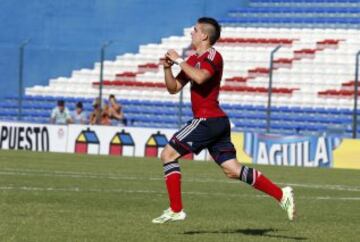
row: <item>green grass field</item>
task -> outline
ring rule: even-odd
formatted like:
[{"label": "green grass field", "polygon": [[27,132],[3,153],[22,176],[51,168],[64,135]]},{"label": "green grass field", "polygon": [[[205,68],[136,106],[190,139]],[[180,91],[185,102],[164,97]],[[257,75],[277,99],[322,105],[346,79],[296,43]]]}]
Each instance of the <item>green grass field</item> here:
[{"label": "green grass field", "polygon": [[21,152],[17,151],[0,151],[0,241],[152,241],[156,242],[201,241],[360,241],[360,171],[350,170],[295,168],[260,166],[256,167],[280,185],[291,184],[295,190],[298,217],[295,222],[289,222],[284,211],[270,198],[242,183],[225,178],[220,169],[213,162],[181,161],[183,180],[183,200],[188,217],[185,221],[159,225],[151,224],[152,218],[158,216],[168,205],[163,176],[162,166],[157,159],[147,159],[65,154]]}]

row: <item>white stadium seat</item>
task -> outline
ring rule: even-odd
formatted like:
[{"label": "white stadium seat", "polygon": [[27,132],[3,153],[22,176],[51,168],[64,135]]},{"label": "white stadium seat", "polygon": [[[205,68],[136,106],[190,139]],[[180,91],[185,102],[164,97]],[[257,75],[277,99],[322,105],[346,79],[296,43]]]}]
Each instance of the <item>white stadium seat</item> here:
[{"label": "white stadium seat", "polygon": [[[298,90],[289,95],[274,94],[274,105],[281,105],[285,104],[291,105],[329,107],[336,105],[346,108],[351,108],[352,104],[348,99],[339,97],[334,98],[318,95],[319,91],[334,90],[342,90],[343,84],[354,79],[355,54],[360,48],[360,30],[354,29],[331,29],[283,28],[223,27],[222,38],[257,39],[292,39],[292,45],[283,46],[275,55],[275,60],[293,60],[289,66],[273,70],[273,88],[293,88]],[[172,36],[161,39],[161,43],[140,45],[138,53],[129,53],[119,56],[113,61],[108,60],[104,62],[104,80],[110,81],[121,80],[130,80],[141,83],[164,83],[164,75],[159,65],[159,60],[170,47],[181,53],[184,49],[189,47],[191,27],[184,29],[184,36]],[[260,68],[269,68],[270,51],[277,45],[266,45],[249,42],[249,44],[229,44],[219,43],[215,46],[222,54],[225,62],[222,86],[227,85],[226,79],[236,77],[249,77],[249,70],[253,72]],[[100,77],[100,63],[96,62],[93,69],[74,70],[70,77],[61,77],[49,80],[49,86],[37,86],[26,88],[26,95],[54,95],[94,97],[98,94],[98,89],[93,82],[98,82]],[[177,96],[168,95],[165,89],[149,87],[137,88],[123,86],[104,86],[104,95],[113,93],[129,99],[176,100]],[[220,97],[223,102],[249,104],[266,104],[266,95],[257,93],[253,95],[246,92],[222,92]],[[255,77],[237,85],[243,85],[249,87],[268,87],[268,75],[264,74],[250,74]],[[306,54],[306,50],[314,50],[317,46],[317,42],[326,40],[341,40],[338,45],[318,50],[313,54]],[[139,65],[152,64],[156,68],[140,70]],[[300,52],[301,59],[294,59],[295,55],[294,51]],[[177,74],[180,70],[178,66],[174,66],[174,73]],[[126,77],[125,73],[129,73],[130,77]],[[117,78],[118,73],[121,77]]]}]

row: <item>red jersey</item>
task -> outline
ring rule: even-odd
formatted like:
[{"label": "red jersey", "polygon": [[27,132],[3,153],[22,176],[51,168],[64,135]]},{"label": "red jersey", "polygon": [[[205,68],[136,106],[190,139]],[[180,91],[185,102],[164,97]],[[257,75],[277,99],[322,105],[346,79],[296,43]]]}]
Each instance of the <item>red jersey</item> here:
[{"label": "red jersey", "polygon": [[192,108],[193,114],[195,118],[203,118],[222,117],[227,116],[225,112],[220,108],[218,99],[219,95],[220,87],[220,83],[222,78],[223,68],[223,60],[221,54],[213,48],[211,48],[199,56],[195,54],[189,57],[186,62],[190,65],[196,68],[201,69],[206,69],[211,75],[210,79],[206,80],[203,84],[200,85],[196,83],[189,78],[184,71],[181,71],[177,77],[180,80],[185,81],[185,83],[190,82],[191,84],[191,98]]}]

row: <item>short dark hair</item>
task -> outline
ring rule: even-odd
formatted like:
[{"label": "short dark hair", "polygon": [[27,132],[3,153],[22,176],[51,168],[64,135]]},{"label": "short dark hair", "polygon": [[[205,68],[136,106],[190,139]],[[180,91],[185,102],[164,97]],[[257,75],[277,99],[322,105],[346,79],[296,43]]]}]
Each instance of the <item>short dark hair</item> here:
[{"label": "short dark hair", "polygon": [[77,101],[76,107],[79,108],[83,109],[83,105],[81,101],[79,101],[78,103]]},{"label": "short dark hair", "polygon": [[220,37],[221,31],[221,27],[219,23],[214,18],[208,17],[200,17],[197,22],[206,24],[211,25],[212,28],[208,29],[207,33],[209,36],[210,44],[213,45],[215,44]]},{"label": "short dark hair", "polygon": [[65,105],[65,101],[61,99],[57,101],[57,106],[64,106]]}]

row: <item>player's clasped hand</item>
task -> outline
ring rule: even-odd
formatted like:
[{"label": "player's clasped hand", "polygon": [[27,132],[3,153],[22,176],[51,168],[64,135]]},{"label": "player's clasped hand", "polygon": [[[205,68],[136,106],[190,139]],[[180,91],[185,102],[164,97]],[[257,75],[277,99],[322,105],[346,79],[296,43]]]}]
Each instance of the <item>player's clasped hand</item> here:
[{"label": "player's clasped hand", "polygon": [[163,64],[164,68],[169,68],[174,64],[176,59],[180,57],[178,53],[175,50],[171,49],[167,51],[163,59],[161,59],[161,63]]},{"label": "player's clasped hand", "polygon": [[169,50],[168,50],[165,56],[165,57],[169,59],[173,62],[175,62],[176,59],[180,58],[180,56],[175,50],[171,49]]},{"label": "player's clasped hand", "polygon": [[164,68],[170,68],[174,63],[174,62],[170,60],[170,59],[165,56],[164,57],[160,59],[160,63],[162,64]]}]

